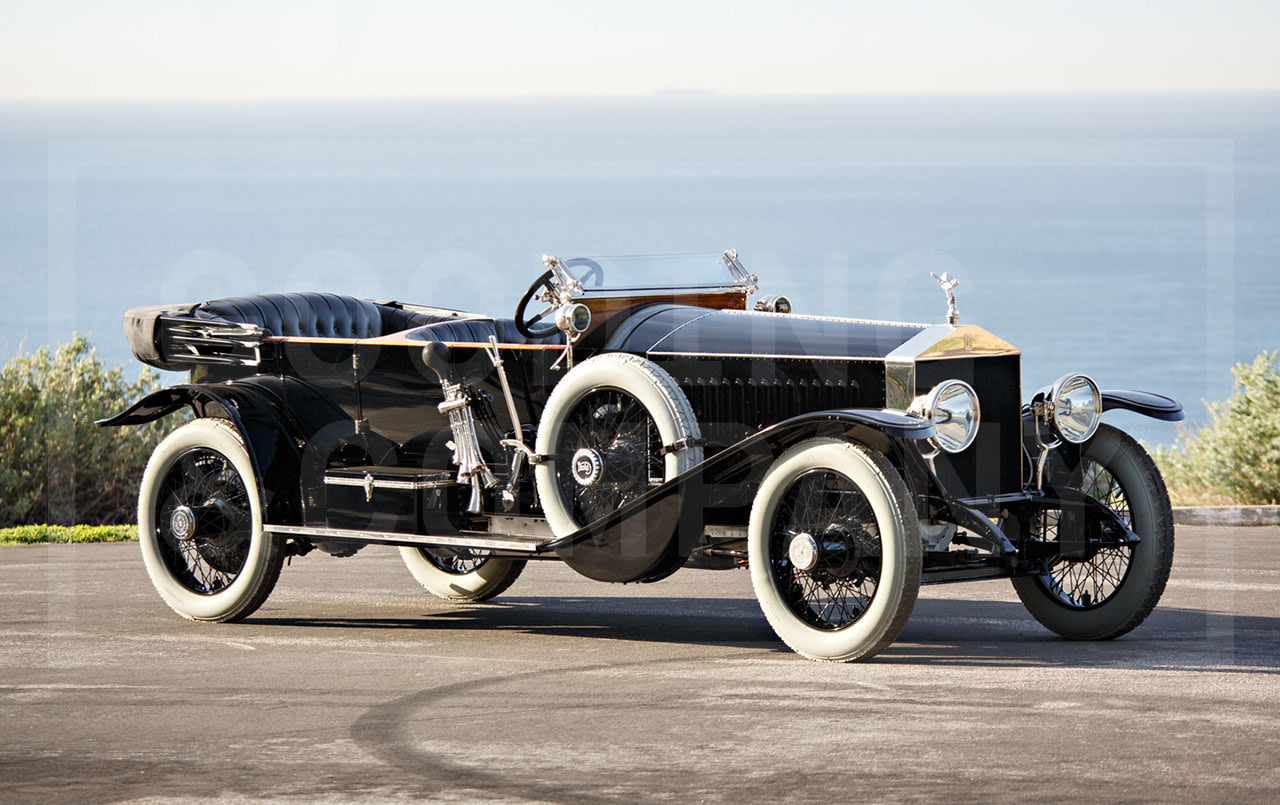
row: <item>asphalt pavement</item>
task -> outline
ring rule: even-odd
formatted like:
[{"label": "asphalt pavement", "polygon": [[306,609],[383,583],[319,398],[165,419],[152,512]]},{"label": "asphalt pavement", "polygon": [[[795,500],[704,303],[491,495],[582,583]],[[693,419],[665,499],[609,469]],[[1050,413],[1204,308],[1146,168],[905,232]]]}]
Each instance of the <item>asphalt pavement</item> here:
[{"label": "asphalt pavement", "polygon": [[194,624],[172,615],[149,585],[136,544],[0,547],[0,802],[523,802],[527,801],[826,802],[1247,802],[1280,800],[1280,528],[1178,528],[1174,572],[1162,603],[1146,623],[1124,638],[1100,644],[1060,641],[1029,618],[1006,580],[926,587],[900,641],[871,662],[838,665],[810,662],[788,651],[773,635],[754,601],[747,572],[683,571],[658,584],[618,586],[591,582],[556,563],[532,563],[509,593],[487,605],[449,604],[419,589],[392,548],[370,548],[347,560],[314,554],[293,561],[263,609],[239,624]]}]

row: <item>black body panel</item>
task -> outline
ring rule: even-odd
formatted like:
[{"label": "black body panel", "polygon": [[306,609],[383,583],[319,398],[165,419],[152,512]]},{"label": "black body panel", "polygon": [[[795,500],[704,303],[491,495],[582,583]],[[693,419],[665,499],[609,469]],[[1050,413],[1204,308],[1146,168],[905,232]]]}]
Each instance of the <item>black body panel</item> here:
[{"label": "black body panel", "polygon": [[813,359],[833,358],[851,360],[883,358],[922,330],[924,326],[736,311],[717,311],[674,305],[636,314],[641,320],[633,329],[611,342],[610,347],[656,358],[670,355],[719,357],[742,356],[760,360],[782,357]]},{"label": "black body panel", "polygon": [[801,412],[856,408],[882,408],[884,399],[884,368],[882,363],[786,358],[762,361],[744,357],[651,355],[647,356],[672,375],[688,398],[707,442],[707,452],[715,453],[780,420]]},{"label": "black body panel", "polygon": [[333,528],[411,534],[451,534],[459,530],[462,507],[462,487],[455,482],[449,472],[440,470],[424,470],[404,467],[363,466],[333,469],[325,473],[324,483],[326,495],[327,525]]},{"label": "black body panel", "polygon": [[940,453],[935,460],[938,475],[948,496],[964,498],[984,496],[1016,491],[1022,488],[1023,468],[1020,375],[1020,356],[1015,355],[920,361],[916,368],[916,394],[924,394],[944,380],[958,379],[969,383],[979,395],[981,422],[975,442],[959,454]]}]

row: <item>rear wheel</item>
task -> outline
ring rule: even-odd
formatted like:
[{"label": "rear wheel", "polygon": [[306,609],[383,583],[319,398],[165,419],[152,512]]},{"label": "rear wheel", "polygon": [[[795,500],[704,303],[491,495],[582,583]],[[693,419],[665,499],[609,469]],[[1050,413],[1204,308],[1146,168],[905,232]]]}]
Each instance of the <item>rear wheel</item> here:
[{"label": "rear wheel", "polygon": [[172,609],[187,619],[207,621],[233,621],[251,614],[265,601],[277,581],[284,558],[283,539],[263,533],[260,495],[248,453],[234,428],[222,420],[200,419],[184,425],[164,440],[153,453],[144,472],[139,499],[139,539],[147,571],[157,591]]},{"label": "rear wheel", "polygon": [[789,449],[774,463],[762,482],[751,511],[748,534],[749,557],[753,587],[766,618],[785,643],[800,654],[816,660],[841,661],[868,658],[883,650],[897,637],[912,612],[920,583],[922,552],[917,516],[902,478],[883,456],[865,447],[831,439],[813,439]]},{"label": "rear wheel", "polygon": [[401,555],[412,575],[431,594],[448,600],[474,602],[485,601],[502,593],[516,581],[526,564],[525,560],[497,558],[482,550],[433,551],[427,548],[401,547]]},{"label": "rear wheel", "polygon": [[[1014,587],[1027,609],[1040,623],[1063,637],[1074,639],[1111,639],[1132,630],[1150,614],[1164,591],[1172,563],[1174,535],[1171,507],[1162,477],[1146,451],[1128,435],[1104,424],[1084,449],[1082,466],[1073,473],[1068,483],[1112,509],[1140,539],[1137,544],[1095,548],[1086,558],[1056,559],[1043,574],[1014,578]],[[1058,541],[1059,513],[1050,511],[1040,515],[1036,537],[1047,542]]]}]

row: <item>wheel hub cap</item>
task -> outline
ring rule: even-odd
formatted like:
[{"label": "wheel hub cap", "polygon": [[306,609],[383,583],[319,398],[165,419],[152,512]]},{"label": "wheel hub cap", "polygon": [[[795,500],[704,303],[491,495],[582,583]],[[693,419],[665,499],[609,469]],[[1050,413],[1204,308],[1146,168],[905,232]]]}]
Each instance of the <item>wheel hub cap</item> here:
[{"label": "wheel hub cap", "polygon": [[170,519],[170,529],[176,539],[183,540],[191,538],[195,532],[196,518],[195,513],[188,507],[183,504],[174,509]]},{"label": "wheel hub cap", "polygon": [[590,448],[581,448],[575,452],[572,461],[571,471],[574,479],[581,486],[590,486],[599,480],[603,472],[603,461],[601,455],[596,451]]},{"label": "wheel hub cap", "polygon": [[807,572],[812,570],[818,565],[818,545],[816,540],[810,535],[806,533],[800,533],[793,537],[789,545],[788,555],[793,566],[798,570]]}]

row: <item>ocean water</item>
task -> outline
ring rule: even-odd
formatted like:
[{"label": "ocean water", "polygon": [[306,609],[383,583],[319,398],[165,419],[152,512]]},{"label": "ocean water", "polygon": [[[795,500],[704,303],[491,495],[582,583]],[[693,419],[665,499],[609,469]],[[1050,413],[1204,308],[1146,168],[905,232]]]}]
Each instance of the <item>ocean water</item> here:
[{"label": "ocean water", "polygon": [[[964,322],[982,325],[1024,350],[1024,396],[1068,371],[1088,371],[1105,387],[1134,387],[1176,396],[1202,422],[1204,401],[1230,393],[1229,366],[1280,344],[1280,94],[1019,96],[749,99],[670,97],[607,100],[185,104],[2,104],[0,119],[0,357],[88,331],[108,362],[131,362],[119,318],[129,306],[271,291],[323,290],[454,307],[508,317],[545,254],[627,254],[737,249],[765,293],[786,293],[799,312],[930,322],[943,320],[946,300],[928,273],[948,271],[962,279],[956,296]],[[1175,427],[1121,414],[1117,422],[1151,442],[1171,443]]]}]

